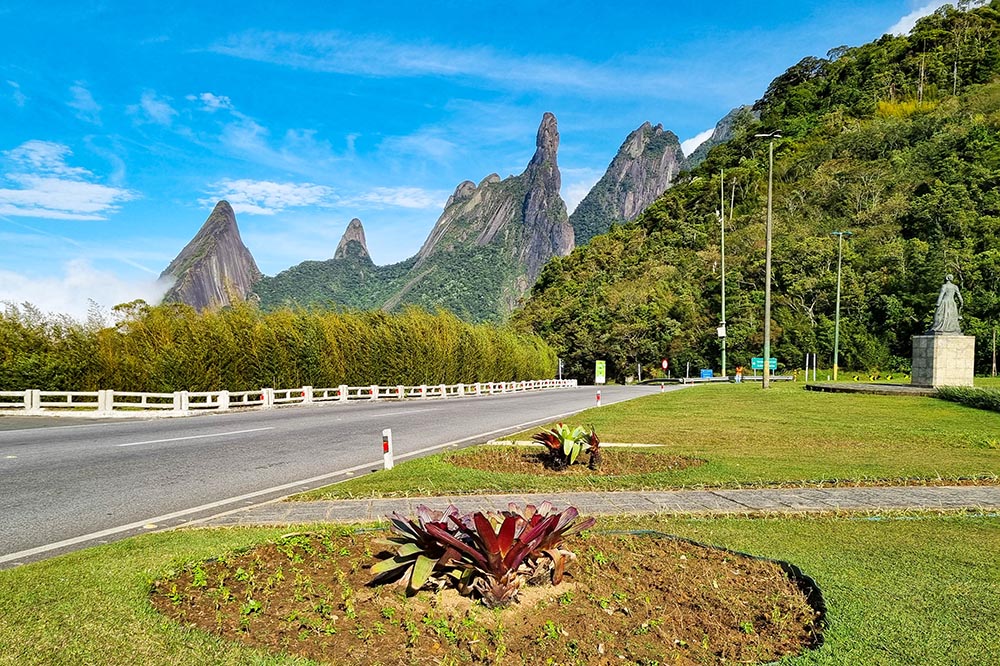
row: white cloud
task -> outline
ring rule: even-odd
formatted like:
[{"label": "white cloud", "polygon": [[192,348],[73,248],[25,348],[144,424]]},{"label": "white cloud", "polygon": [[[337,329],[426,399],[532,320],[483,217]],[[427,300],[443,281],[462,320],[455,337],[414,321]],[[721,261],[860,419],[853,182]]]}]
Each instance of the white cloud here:
[{"label": "white cloud", "polygon": [[489,47],[456,48],[426,43],[399,43],[377,36],[352,35],[336,32],[289,33],[269,31],[248,31],[211,46],[211,51],[229,56],[314,71],[375,77],[450,77],[504,88],[552,91],[559,90],[618,95],[630,91],[640,91],[645,95],[666,96],[684,92],[688,79],[664,62],[631,62],[625,57],[609,63],[594,64],[575,58],[553,55],[526,56],[503,53]]},{"label": "white cloud", "polygon": [[218,95],[209,92],[205,92],[198,95],[187,95],[185,99],[189,101],[200,101],[202,105],[201,109],[206,112],[213,113],[219,110],[226,110],[233,111],[234,107],[229,97]]},{"label": "white cloud", "polygon": [[455,143],[442,137],[440,131],[434,130],[421,130],[413,134],[405,136],[388,137],[380,144],[380,150],[387,154],[395,156],[405,154],[428,158],[438,161],[447,161],[453,157],[457,147]]},{"label": "white cloud", "polygon": [[692,153],[701,145],[711,137],[714,132],[714,128],[710,128],[697,134],[693,137],[682,141],[680,145],[683,153],[687,157]]},{"label": "white cloud", "polygon": [[48,276],[40,278],[0,269],[0,302],[31,303],[44,312],[66,314],[81,320],[85,319],[90,308],[90,301],[96,302],[105,312],[115,305],[141,298],[152,304],[158,303],[168,288],[169,284],[153,280],[129,281],[111,272],[95,269],[87,260],[77,259],[64,264],[61,275]]},{"label": "white cloud", "polygon": [[117,211],[120,203],[135,198],[135,194],[125,189],[107,186],[96,182],[94,174],[84,168],[67,165],[66,158],[72,154],[68,146],[56,143],[33,140],[3,154],[12,166],[0,180],[15,186],[8,188],[0,188],[0,214],[24,217],[70,220],[106,220],[106,215]]},{"label": "white cloud", "polygon": [[448,194],[441,191],[435,191],[412,187],[377,187],[370,191],[355,197],[341,201],[342,205],[372,204],[417,209],[443,209]]},{"label": "white cloud", "polygon": [[204,205],[213,205],[219,198],[228,200],[236,213],[242,213],[258,215],[273,215],[287,208],[309,206],[319,206],[328,205],[333,194],[332,188],[311,183],[281,183],[269,181],[242,180],[224,180],[211,186],[210,197],[198,201]]},{"label": "white cloud", "polygon": [[946,4],[950,4],[949,0],[932,0],[932,1],[918,8],[901,18],[891,27],[886,32],[887,34],[902,35],[908,34],[913,28],[918,20],[923,17],[931,14],[939,8]]},{"label": "white cloud", "polygon": [[95,100],[91,93],[81,82],[78,82],[69,89],[73,99],[68,104],[71,108],[76,109],[78,118],[92,124],[101,125],[100,115],[101,107]]},{"label": "white cloud", "polygon": [[13,89],[11,96],[16,106],[20,107],[24,107],[28,98],[22,91],[20,85],[14,81],[9,80],[5,82]]},{"label": "white cloud", "polygon": [[151,91],[145,91],[141,96],[139,105],[128,106],[127,112],[132,115],[143,115],[142,122],[148,122],[165,126],[169,126],[178,112],[170,105],[168,100],[157,96],[155,92]]}]

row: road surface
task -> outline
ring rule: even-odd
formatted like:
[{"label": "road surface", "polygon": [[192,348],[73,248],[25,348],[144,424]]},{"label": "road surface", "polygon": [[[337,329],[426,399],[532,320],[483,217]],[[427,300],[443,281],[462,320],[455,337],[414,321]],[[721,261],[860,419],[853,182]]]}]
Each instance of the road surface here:
[{"label": "road surface", "polygon": [[[0,567],[11,566],[59,553],[248,506],[382,468],[381,430],[392,427],[396,459],[426,454],[443,448],[473,444],[574,413],[595,405],[595,388],[580,388],[441,400],[417,400],[305,405],[270,410],[169,419],[80,421],[54,417],[0,417]],[[602,387],[604,405],[657,392],[660,387]]]}]

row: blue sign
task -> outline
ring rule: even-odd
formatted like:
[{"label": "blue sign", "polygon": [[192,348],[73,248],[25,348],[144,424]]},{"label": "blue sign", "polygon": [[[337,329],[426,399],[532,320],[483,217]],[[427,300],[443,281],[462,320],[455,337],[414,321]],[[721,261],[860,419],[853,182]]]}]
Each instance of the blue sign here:
[{"label": "blue sign", "polygon": [[704,379],[713,378],[713,369],[700,369],[700,378]]}]

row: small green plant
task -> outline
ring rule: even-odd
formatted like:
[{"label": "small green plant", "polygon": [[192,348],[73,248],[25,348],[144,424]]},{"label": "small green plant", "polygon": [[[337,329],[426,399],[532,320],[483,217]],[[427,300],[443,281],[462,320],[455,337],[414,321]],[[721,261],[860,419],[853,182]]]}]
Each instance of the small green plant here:
[{"label": "small green plant", "polygon": [[582,427],[572,428],[564,423],[558,423],[555,428],[535,434],[533,440],[544,445],[549,455],[548,466],[555,470],[562,470],[575,463],[581,453],[586,452],[590,453],[589,467],[595,471],[600,463],[600,441],[592,427],[589,433]]}]

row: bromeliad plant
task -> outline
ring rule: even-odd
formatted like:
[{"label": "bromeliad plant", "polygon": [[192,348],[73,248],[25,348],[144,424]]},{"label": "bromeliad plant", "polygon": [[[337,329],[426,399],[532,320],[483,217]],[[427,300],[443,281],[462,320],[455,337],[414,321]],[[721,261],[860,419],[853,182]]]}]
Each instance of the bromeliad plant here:
[{"label": "bromeliad plant", "polygon": [[397,547],[396,555],[375,565],[372,569],[378,575],[374,582],[402,576],[409,572],[408,589],[413,592],[434,579],[442,585],[451,579],[462,594],[476,593],[487,607],[506,606],[515,600],[521,588],[529,579],[534,582],[546,577],[554,584],[561,582],[567,562],[576,558],[572,552],[559,547],[563,539],[593,526],[594,518],[580,519],[576,508],[570,507],[563,511],[555,511],[549,502],[536,506],[528,504],[523,509],[512,503],[501,513],[476,512],[462,515],[452,506],[444,512],[433,512],[423,506],[419,507],[417,521],[407,520],[395,515],[390,519],[395,536],[386,542]]},{"label": "bromeliad plant", "polygon": [[572,428],[566,424],[558,423],[555,428],[535,434],[533,440],[544,445],[549,455],[548,460],[548,466],[555,470],[563,470],[575,463],[582,452],[589,452],[589,469],[596,470],[599,466],[601,457],[599,448],[600,442],[592,425],[589,432],[581,427]]},{"label": "bromeliad plant", "polygon": [[445,580],[442,576],[454,568],[453,562],[458,559],[459,553],[453,548],[442,543],[429,532],[431,526],[449,530],[453,519],[459,521],[465,520],[454,505],[450,505],[443,511],[434,511],[420,504],[415,520],[409,520],[395,513],[388,519],[395,535],[378,543],[395,548],[395,555],[376,564],[371,569],[377,576],[372,582],[376,584],[406,578],[408,590],[411,594],[433,580],[437,587],[443,586]]}]

